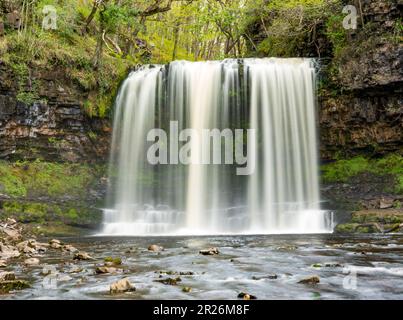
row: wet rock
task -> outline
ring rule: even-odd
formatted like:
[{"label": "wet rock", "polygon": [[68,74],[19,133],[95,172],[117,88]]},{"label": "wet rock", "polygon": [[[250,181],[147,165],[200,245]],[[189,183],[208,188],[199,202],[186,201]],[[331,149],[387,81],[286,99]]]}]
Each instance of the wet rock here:
[{"label": "wet rock", "polygon": [[15,280],[15,276],[14,272],[0,272],[0,282],[5,281]]},{"label": "wet rock", "polygon": [[47,249],[47,244],[38,242],[34,239],[28,239],[30,240],[23,241],[17,244],[17,248],[21,253],[30,254],[35,254],[39,252],[45,252]]},{"label": "wet rock", "polygon": [[31,287],[30,286],[28,282],[23,280],[11,280],[7,281],[4,281],[0,282],[0,294],[5,294],[15,290],[21,290],[27,288]]},{"label": "wet rock", "polygon": [[130,282],[128,278],[124,278],[110,285],[110,293],[112,294],[116,293],[131,292],[136,290],[135,288]]},{"label": "wet rock", "polygon": [[84,271],[84,269],[77,266],[74,266],[72,267],[66,272],[71,273],[80,273]]},{"label": "wet rock", "polygon": [[219,254],[219,250],[215,247],[211,247],[211,248],[200,250],[199,253],[203,255],[215,255]]},{"label": "wet rock", "polygon": [[153,281],[157,282],[162,283],[166,285],[177,285],[177,283],[182,281],[183,280],[179,277],[175,278],[168,278],[156,280]]},{"label": "wet rock", "polygon": [[275,274],[268,274],[270,275],[259,276],[261,277],[255,276],[253,276],[252,279],[255,280],[270,279],[276,279],[279,277]]},{"label": "wet rock", "polygon": [[76,260],[93,260],[93,259],[88,253],[84,252],[79,252],[75,254],[73,259]]},{"label": "wet rock", "polygon": [[297,250],[297,247],[292,245],[287,245],[278,247],[277,246],[277,250],[282,251],[293,251]]},{"label": "wet rock", "polygon": [[71,245],[64,245],[63,248],[64,251],[70,252],[75,253],[73,252],[78,252],[79,250],[73,246]]},{"label": "wet rock", "polygon": [[61,249],[63,247],[61,241],[56,239],[53,239],[49,241],[49,244],[51,248],[56,249]]},{"label": "wet rock", "polygon": [[17,244],[17,248],[21,253],[30,254],[35,254],[36,252],[35,248],[32,248],[34,247],[28,245],[28,241],[24,241]]},{"label": "wet rock", "polygon": [[28,266],[34,266],[39,265],[40,261],[38,258],[29,258],[25,260],[24,259],[24,264]]},{"label": "wet rock", "polygon": [[157,245],[153,244],[149,246],[148,249],[149,251],[158,252],[163,250],[165,249],[161,246],[159,246]]},{"label": "wet rock", "polygon": [[320,279],[319,276],[310,276],[308,277],[307,277],[298,281],[298,283],[305,284],[314,285],[320,283]]},{"label": "wet rock", "polygon": [[7,265],[6,260],[0,260],[0,268],[4,268],[8,266]]},{"label": "wet rock", "polygon": [[156,271],[157,274],[158,272],[161,276],[162,274],[169,275],[174,275],[189,276],[194,275],[194,272],[190,271],[179,271],[181,272],[175,271]]},{"label": "wet rock", "polygon": [[15,219],[11,218],[7,218],[6,223],[11,226],[13,226],[17,224],[17,221]]},{"label": "wet rock", "polygon": [[190,287],[184,287],[183,286],[182,291],[186,293],[190,293],[192,290],[192,288]]},{"label": "wet rock", "polygon": [[322,267],[328,268],[332,268],[343,267],[343,265],[336,262],[324,262],[326,263],[321,264],[323,263],[317,263],[312,265],[311,267],[316,268],[324,268]]},{"label": "wet rock", "polygon": [[4,259],[15,258],[20,256],[21,255],[19,251],[14,247],[9,245],[5,245],[1,243],[0,244],[0,258]]},{"label": "wet rock", "polygon": [[1,230],[1,231],[5,233],[10,240],[15,241],[19,240],[22,237],[19,231],[11,228],[6,227],[2,227]]},{"label": "wet rock", "polygon": [[56,274],[58,273],[56,267],[48,265],[44,265],[46,266],[43,266],[43,268],[40,273],[43,276],[47,276],[52,274]]},{"label": "wet rock", "polygon": [[73,278],[65,274],[58,274],[57,277],[57,281],[60,282],[68,282],[72,280]]},{"label": "wet rock", "polygon": [[240,293],[239,293],[237,297],[244,300],[253,300],[257,299],[257,297],[253,295],[243,292],[242,292]]},{"label": "wet rock", "polygon": [[122,263],[122,259],[118,257],[116,258],[111,257],[107,257],[103,260],[105,261],[105,265],[110,266],[117,265],[121,265]]},{"label": "wet rock", "polygon": [[102,267],[97,267],[95,271],[97,275],[98,274],[104,274],[117,273],[118,271],[118,269],[113,267],[109,267],[101,266]]},{"label": "wet rock", "polygon": [[388,209],[393,207],[394,205],[394,199],[392,198],[381,198],[379,204],[379,208],[382,209]]}]

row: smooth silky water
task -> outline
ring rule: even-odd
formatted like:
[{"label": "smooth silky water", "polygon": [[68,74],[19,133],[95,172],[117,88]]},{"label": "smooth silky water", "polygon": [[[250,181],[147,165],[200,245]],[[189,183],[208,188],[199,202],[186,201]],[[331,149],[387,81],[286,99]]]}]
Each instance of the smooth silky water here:
[{"label": "smooth silky water", "polygon": [[[345,236],[329,234],[316,235],[257,235],[178,237],[86,237],[60,239],[95,257],[90,261],[73,261],[69,254],[62,255],[56,250],[50,251],[41,258],[41,265],[32,267],[28,269],[22,265],[14,270],[16,277],[29,280],[32,285],[29,289],[18,291],[11,295],[2,295],[3,299],[236,299],[239,292],[247,292],[263,299],[403,299],[403,237],[399,235],[351,235]],[[121,257],[123,272],[115,274],[95,274],[95,265],[103,265],[105,257]],[[109,295],[109,285],[125,276],[136,288],[136,292]],[[219,248],[220,254],[216,256],[203,256],[198,253],[199,249],[215,246]],[[297,283],[303,278],[317,274],[320,278],[320,283],[314,286]],[[154,281],[169,278],[181,277],[181,281],[174,287]],[[146,249],[152,242],[164,246],[165,250],[160,252],[151,252]],[[57,272],[44,278],[42,272],[44,266],[54,266]],[[328,267],[317,268],[312,265],[330,263]],[[192,291],[188,294],[182,291],[182,287],[191,287]],[[356,288],[350,279],[356,273]],[[49,286],[49,277],[53,282],[54,286]]]},{"label": "smooth silky water", "polygon": [[[166,65],[145,66],[131,73],[122,85],[116,101],[110,168],[110,185],[102,235],[175,235],[327,233],[332,231],[332,214],[320,209],[316,123],[315,72],[314,61],[309,59],[276,59],[272,58],[197,62],[176,61]],[[253,162],[254,172],[250,175],[237,176],[235,164],[198,164],[204,144],[193,137],[187,142],[192,161],[186,165],[179,163],[177,152],[185,143],[164,145],[171,164],[152,165],[147,160],[147,153],[152,143],[147,141],[147,133],[154,128],[164,129],[169,134],[169,142],[179,140],[179,131],[189,128],[200,132],[204,129],[232,129],[255,129],[256,139],[250,141],[244,140],[244,150],[234,150],[245,155],[255,147],[256,156]],[[178,121],[177,131],[171,131],[171,121]]]}]

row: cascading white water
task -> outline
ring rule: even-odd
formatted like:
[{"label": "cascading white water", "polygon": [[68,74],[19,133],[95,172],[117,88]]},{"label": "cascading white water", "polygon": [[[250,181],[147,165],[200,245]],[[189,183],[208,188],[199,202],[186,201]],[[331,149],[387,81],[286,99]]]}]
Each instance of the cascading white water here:
[{"label": "cascading white water", "polygon": [[[276,59],[272,58],[197,62],[175,61],[166,66],[148,66],[132,73],[123,83],[116,101],[110,172],[111,185],[109,192],[110,209],[105,209],[104,234],[125,235],[247,233],[314,233],[331,232],[331,219],[327,212],[320,210],[317,156],[315,107],[315,69],[310,59]],[[205,141],[193,136],[188,140],[181,142],[180,131],[187,128],[200,132],[204,129],[255,129],[257,139],[245,147],[244,151],[256,145],[255,172],[249,176],[237,176],[235,166],[231,164],[201,164],[202,150],[209,149]],[[169,164],[152,165],[147,161],[147,153],[152,143],[147,141],[147,135],[152,128],[160,128],[169,133],[169,146],[160,141],[158,145],[168,153]],[[190,164],[181,164],[177,150],[185,146],[190,153]],[[172,121],[177,121],[177,127],[172,126]]]}]

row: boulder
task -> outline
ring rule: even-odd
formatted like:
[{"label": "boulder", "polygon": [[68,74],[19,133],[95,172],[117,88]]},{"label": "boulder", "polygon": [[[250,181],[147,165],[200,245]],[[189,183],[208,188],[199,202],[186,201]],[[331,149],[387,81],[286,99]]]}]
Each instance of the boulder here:
[{"label": "boulder", "polygon": [[73,259],[76,260],[93,260],[93,259],[88,253],[84,252],[79,252],[75,254]]},{"label": "boulder", "polygon": [[97,275],[98,274],[104,274],[117,273],[118,271],[118,269],[113,267],[99,266],[101,267],[97,267],[95,271]]},{"label": "boulder", "polygon": [[211,248],[200,250],[199,253],[203,255],[215,255],[219,254],[219,250],[215,247],[211,247]]},{"label": "boulder", "polygon": [[15,276],[14,272],[0,272],[0,282],[5,281],[15,280]]},{"label": "boulder", "polygon": [[320,283],[320,279],[319,276],[310,276],[308,277],[307,277],[298,281],[298,283],[305,284],[314,285]]},{"label": "boulder", "polygon": [[244,292],[240,292],[242,293],[239,293],[237,297],[245,300],[255,300],[258,298],[255,296]]},{"label": "boulder", "polygon": [[166,285],[177,285],[177,283],[182,281],[183,280],[179,277],[175,278],[169,278],[154,280],[156,282],[162,283]]},{"label": "boulder", "polygon": [[63,248],[64,251],[70,252],[75,253],[73,252],[78,252],[78,249],[71,245],[64,245]]},{"label": "boulder", "polygon": [[382,197],[380,200],[379,204],[379,208],[382,209],[386,209],[393,208],[394,204],[394,199],[392,198],[386,198]]},{"label": "boulder", "polygon": [[38,258],[29,258],[25,260],[24,259],[24,264],[28,266],[34,266],[39,265],[40,261]]},{"label": "boulder", "polygon": [[148,249],[149,251],[158,252],[163,250],[165,249],[161,246],[159,246],[157,245],[153,244],[149,246]]},{"label": "boulder", "polygon": [[56,249],[61,249],[63,247],[61,242],[59,241],[61,240],[53,239],[49,241],[49,244],[51,248]]},{"label": "boulder", "polygon": [[4,259],[15,258],[20,256],[21,255],[19,251],[14,247],[9,245],[5,245],[1,243],[0,244],[0,258]]},{"label": "boulder", "polygon": [[192,290],[192,288],[190,287],[184,287],[183,286],[182,291],[186,293],[190,293]]},{"label": "boulder", "polygon": [[110,293],[113,294],[118,293],[131,292],[136,290],[135,288],[130,282],[128,278],[124,278],[110,285]]},{"label": "boulder", "polygon": [[17,290],[21,290],[27,288],[31,287],[30,286],[28,282],[23,280],[9,280],[5,281],[1,281],[0,284],[0,294],[6,294],[10,292],[11,291]]},{"label": "boulder", "polygon": [[0,268],[3,268],[7,267],[7,264],[5,260],[0,260]]},{"label": "boulder", "polygon": [[15,229],[7,227],[2,227],[0,230],[4,232],[7,236],[9,238],[13,241],[17,241],[17,240],[21,239],[21,235],[19,231]]}]

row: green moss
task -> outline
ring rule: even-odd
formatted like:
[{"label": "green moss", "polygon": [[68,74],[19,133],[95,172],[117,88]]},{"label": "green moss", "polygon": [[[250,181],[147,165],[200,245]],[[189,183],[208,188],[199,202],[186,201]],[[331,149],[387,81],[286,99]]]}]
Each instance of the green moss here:
[{"label": "green moss", "polygon": [[331,164],[326,165],[322,166],[322,176],[325,181],[332,182],[346,182],[349,178],[367,170],[369,165],[368,160],[362,157],[357,157],[352,159],[346,160],[339,160]]},{"label": "green moss", "polygon": [[383,158],[377,159],[367,159],[363,157],[357,157],[350,159],[339,160],[333,163],[321,166],[322,176],[324,182],[346,182],[351,178],[361,173],[367,172],[379,176],[391,175],[395,177],[396,182],[393,191],[397,193],[403,193],[403,156],[396,154],[391,154]]},{"label": "green moss", "polygon": [[355,232],[355,230],[358,225],[359,224],[353,223],[347,223],[343,224],[336,225],[335,232],[342,233],[351,233]]},{"label": "green moss", "polygon": [[10,201],[6,201],[3,205],[2,214],[6,217],[12,217],[23,223],[36,223],[43,224],[46,222],[50,222],[54,221],[61,222],[64,224],[75,226],[94,225],[99,223],[102,218],[101,212],[97,210],[93,210],[73,202],[60,205],[51,203],[47,203]]},{"label": "green moss", "polygon": [[10,280],[8,281],[4,281],[0,282],[0,294],[6,294],[10,292],[10,291],[19,290],[25,289],[30,287],[30,285],[27,281],[23,280]]},{"label": "green moss", "polygon": [[4,161],[0,161],[0,184],[5,188],[3,192],[11,196],[16,197],[27,196],[32,197],[45,196],[55,198],[62,197],[66,195],[78,198],[84,198],[87,191],[105,171],[105,166],[81,164],[59,163],[51,163],[38,160],[32,162],[23,162],[9,163]]},{"label": "green moss", "polygon": [[12,197],[22,197],[27,195],[27,191],[22,180],[20,176],[16,174],[16,170],[12,167],[5,164],[5,162],[0,162],[0,193],[4,193]]},{"label": "green moss", "polygon": [[109,262],[114,264],[117,265],[121,265],[122,263],[122,262],[121,258],[117,257],[117,258],[110,257],[106,257],[104,260],[105,262]]}]

